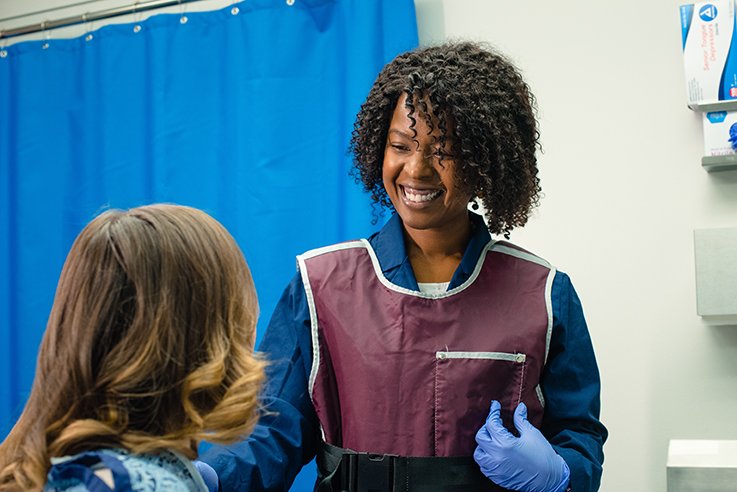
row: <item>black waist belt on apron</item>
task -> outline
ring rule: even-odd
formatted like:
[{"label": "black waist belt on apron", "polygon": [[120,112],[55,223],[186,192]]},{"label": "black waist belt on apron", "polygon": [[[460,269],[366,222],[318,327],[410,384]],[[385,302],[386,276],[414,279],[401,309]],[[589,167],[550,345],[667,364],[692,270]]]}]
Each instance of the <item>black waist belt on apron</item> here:
[{"label": "black waist belt on apron", "polygon": [[448,457],[408,457],[385,454],[360,453],[331,445],[323,441],[318,450],[316,461],[320,475],[315,488],[315,492],[463,492],[509,491],[494,483],[482,473],[472,456]]}]

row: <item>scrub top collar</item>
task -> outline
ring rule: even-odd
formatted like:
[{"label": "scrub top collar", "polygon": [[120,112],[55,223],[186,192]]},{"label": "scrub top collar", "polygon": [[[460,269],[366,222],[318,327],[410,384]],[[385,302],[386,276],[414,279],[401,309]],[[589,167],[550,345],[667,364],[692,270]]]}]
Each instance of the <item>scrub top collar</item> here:
[{"label": "scrub top collar", "polygon": [[[417,291],[419,290],[410,261],[405,251],[404,237],[402,231],[401,220],[397,214],[393,214],[382,230],[370,237],[369,241],[375,251],[384,276],[391,282],[398,286]],[[469,211],[472,228],[472,236],[459,266],[455,272],[447,290],[458,287],[469,278],[475,269],[479,257],[485,245],[490,241],[491,237],[481,216]]]}]

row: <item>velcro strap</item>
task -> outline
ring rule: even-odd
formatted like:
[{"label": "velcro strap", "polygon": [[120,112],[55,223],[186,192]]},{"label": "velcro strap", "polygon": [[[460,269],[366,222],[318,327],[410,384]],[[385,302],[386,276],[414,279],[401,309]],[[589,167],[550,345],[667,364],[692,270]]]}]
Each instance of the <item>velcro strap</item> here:
[{"label": "velcro strap", "polygon": [[480,492],[509,491],[493,482],[482,473],[472,456],[448,457],[411,457],[391,455],[378,455],[367,453],[359,453],[322,442],[317,455],[317,462],[319,474],[317,492],[412,492],[432,490],[434,492],[465,492],[470,490]]}]

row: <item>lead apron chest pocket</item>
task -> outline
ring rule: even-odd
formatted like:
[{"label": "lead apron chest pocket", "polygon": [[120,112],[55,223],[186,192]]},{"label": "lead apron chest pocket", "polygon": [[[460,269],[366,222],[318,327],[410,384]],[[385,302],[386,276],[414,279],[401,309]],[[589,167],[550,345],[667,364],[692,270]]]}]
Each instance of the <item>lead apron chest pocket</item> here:
[{"label": "lead apron chest pocket", "polygon": [[471,455],[476,447],[475,434],[485,421],[489,412],[491,401],[496,400],[501,403],[501,417],[506,428],[517,435],[513,422],[513,412],[522,399],[525,371],[526,355],[518,353],[484,352],[438,351],[436,355],[435,374],[435,448],[436,456],[448,456]]}]

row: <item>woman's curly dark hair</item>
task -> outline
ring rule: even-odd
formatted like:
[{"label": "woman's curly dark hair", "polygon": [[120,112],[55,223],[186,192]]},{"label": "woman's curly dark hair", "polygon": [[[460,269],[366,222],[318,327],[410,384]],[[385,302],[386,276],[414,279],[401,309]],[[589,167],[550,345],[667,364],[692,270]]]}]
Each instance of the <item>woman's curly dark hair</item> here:
[{"label": "woman's curly dark hair", "polygon": [[457,167],[459,186],[470,195],[479,195],[486,210],[486,218],[490,232],[507,236],[512,229],[525,224],[532,209],[538,205],[541,191],[535,154],[539,144],[534,97],[516,68],[502,56],[477,44],[463,42],[423,48],[402,54],[386,65],[377,78],[356,119],[349,150],[354,156],[353,175],[371,195],[374,203],[391,209],[392,205],[383,186],[382,167],[388,131],[394,110],[402,94],[407,94],[406,104],[412,119],[415,115],[415,104],[432,129],[432,114],[436,117],[441,131],[440,144],[441,148],[449,138],[447,124],[452,121],[453,153],[460,163]]}]

